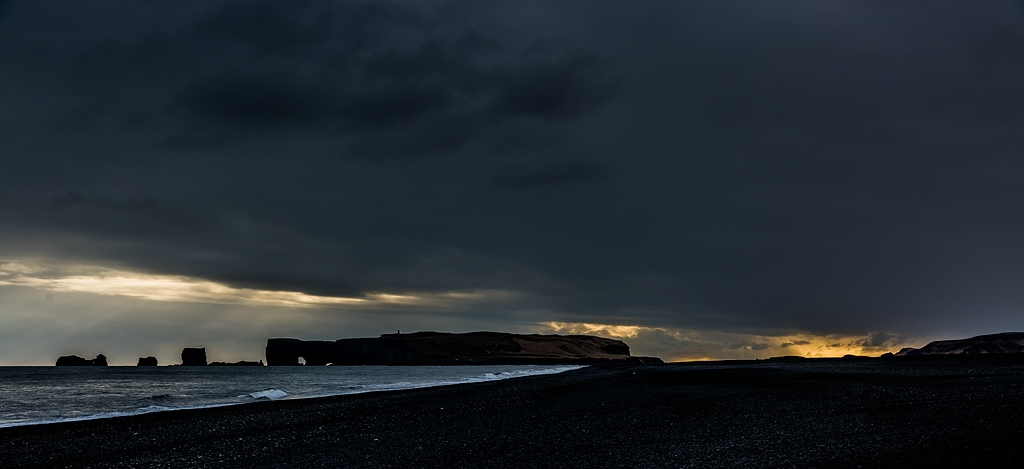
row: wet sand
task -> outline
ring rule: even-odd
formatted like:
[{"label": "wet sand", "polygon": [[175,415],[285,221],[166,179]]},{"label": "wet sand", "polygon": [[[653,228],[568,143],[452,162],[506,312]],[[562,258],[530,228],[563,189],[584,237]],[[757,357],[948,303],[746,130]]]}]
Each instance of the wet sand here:
[{"label": "wet sand", "polygon": [[594,367],[555,375],[426,389],[302,400],[266,402],[231,407],[177,411],[109,419],[0,429],[0,467],[503,467],[809,467],[1020,467],[1024,462],[1024,365],[1018,360],[873,360],[775,361]]}]

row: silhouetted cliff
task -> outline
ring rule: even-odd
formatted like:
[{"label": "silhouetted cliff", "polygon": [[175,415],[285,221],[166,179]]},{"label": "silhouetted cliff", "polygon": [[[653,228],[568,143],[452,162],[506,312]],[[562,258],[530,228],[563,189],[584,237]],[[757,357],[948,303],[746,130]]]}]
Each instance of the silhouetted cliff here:
[{"label": "silhouetted cliff", "polygon": [[936,341],[930,343],[919,349],[905,348],[894,354],[898,356],[942,355],[977,354],[991,354],[1024,353],[1024,332],[1009,332],[978,336],[965,339]]},{"label": "silhouetted cliff", "polygon": [[431,332],[419,332],[410,334],[385,334],[377,338],[355,338],[332,341],[303,341],[298,339],[280,338],[269,339],[266,348],[267,365],[298,365],[300,356],[307,365],[449,365],[472,364],[586,364],[608,362],[661,363],[660,359],[652,357],[634,357],[629,355],[629,347],[623,341],[583,335],[525,335],[491,332],[477,332],[460,334]]}]

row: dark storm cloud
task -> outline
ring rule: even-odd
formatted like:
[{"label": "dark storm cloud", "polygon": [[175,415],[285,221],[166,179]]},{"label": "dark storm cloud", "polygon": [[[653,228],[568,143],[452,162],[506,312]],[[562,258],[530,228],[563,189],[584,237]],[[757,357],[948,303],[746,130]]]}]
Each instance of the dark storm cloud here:
[{"label": "dark storm cloud", "polygon": [[520,322],[555,320],[775,333],[793,331],[871,335],[863,347],[890,344],[905,332],[1007,329],[1024,301],[1022,164],[1024,108],[1024,16],[1016,3],[785,1],[766,6],[763,2],[508,2],[300,2],[89,3],[50,8],[45,1],[8,4],[0,33],[0,138],[4,143],[0,190],[2,257],[47,256],[213,279],[239,286],[350,295],[375,292],[505,290],[520,292],[515,301],[480,313]]},{"label": "dark storm cloud", "polygon": [[893,338],[892,336],[883,332],[878,332],[872,334],[868,336],[863,345],[866,346],[876,347],[884,345],[891,339]]},{"label": "dark storm cloud", "polygon": [[527,63],[521,69],[507,74],[492,104],[493,112],[499,115],[524,115],[551,118],[561,118],[579,117],[599,107],[618,89],[616,84],[607,82],[600,73],[603,64],[592,55],[577,51],[568,55],[555,63],[535,60]]},{"label": "dark storm cloud", "polygon": [[520,189],[540,186],[599,181],[605,180],[608,176],[606,168],[593,162],[585,161],[567,161],[551,164],[522,168],[514,168],[502,170],[493,175],[488,184],[488,188],[493,190]]},{"label": "dark storm cloud", "polygon": [[906,345],[908,341],[907,336],[896,336],[882,332],[876,332],[868,335],[861,343],[857,344],[868,350],[874,349],[875,350],[891,348],[900,348]]},{"label": "dark storm cloud", "polygon": [[[471,30],[447,45],[432,37],[412,51],[389,50],[365,56],[355,49],[331,70],[303,77],[286,71],[235,73],[199,79],[188,85],[173,98],[174,106],[187,112],[184,120],[206,119],[236,127],[248,127],[317,126],[336,135],[361,134],[361,143],[350,148],[371,154],[374,149],[393,147],[394,140],[410,140],[385,153],[412,154],[453,148],[476,136],[483,135],[508,120],[522,117],[548,120],[578,118],[596,110],[614,94],[616,84],[605,77],[603,64],[587,52],[571,51],[554,60],[534,59],[520,65],[506,64],[485,68],[477,65],[478,58],[472,56],[479,48],[470,43],[482,40]],[[501,48],[491,47],[487,59],[500,62],[508,59],[500,54]]]},{"label": "dark storm cloud", "polygon": [[781,346],[783,348],[802,345],[807,345],[811,343],[810,341],[804,340],[794,340],[794,341],[782,343]]},{"label": "dark storm cloud", "polygon": [[69,191],[64,194],[54,198],[49,201],[49,206],[57,210],[83,206],[92,206],[104,208],[109,208],[117,210],[144,210],[153,207],[156,203],[155,199],[148,197],[147,198],[118,200],[102,196],[81,194],[74,191]]},{"label": "dark storm cloud", "polygon": [[309,2],[291,2],[287,5],[276,2],[260,1],[250,2],[229,2],[218,12],[211,17],[200,20],[193,29],[200,34],[211,39],[225,41],[236,41],[242,45],[253,47],[265,54],[283,53],[292,50],[299,50],[326,42],[335,32],[335,24],[330,10],[325,8],[316,8],[316,4]]},{"label": "dark storm cloud", "polygon": [[[302,2],[286,6],[273,2],[239,2],[215,8],[211,17],[184,22],[184,31],[154,31],[123,42],[107,39],[72,46],[82,52],[71,61],[80,80],[69,87],[82,92],[68,119],[94,125],[98,115],[123,125],[165,133],[165,144],[222,144],[299,128],[323,138],[348,139],[340,145],[345,156],[411,156],[453,149],[503,130],[507,123],[533,119],[566,122],[590,115],[616,95],[620,85],[609,72],[607,62],[583,47],[557,48],[506,44],[469,24],[451,24],[440,11],[426,12],[386,3],[336,5],[319,2]],[[153,86],[130,102],[125,89],[96,86],[82,91],[83,83],[105,80],[112,73],[138,78],[131,87]],[[165,73],[152,77],[155,68]]]}]

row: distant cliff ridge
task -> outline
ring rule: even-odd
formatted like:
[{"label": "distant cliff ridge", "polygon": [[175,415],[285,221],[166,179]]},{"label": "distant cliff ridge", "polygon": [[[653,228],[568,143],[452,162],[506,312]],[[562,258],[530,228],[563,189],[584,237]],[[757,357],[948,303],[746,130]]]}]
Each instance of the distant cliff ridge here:
[{"label": "distant cliff ridge", "polygon": [[631,357],[628,345],[618,340],[582,335],[526,335],[492,332],[476,332],[459,334],[434,332],[418,332],[409,334],[384,334],[377,338],[353,338],[334,341],[308,341],[286,338],[273,338],[268,340],[266,350],[267,365],[300,365],[300,358],[308,365],[449,365],[472,364],[587,364],[607,362],[661,363],[660,359],[653,357]]},{"label": "distant cliff ridge", "polygon": [[978,336],[965,339],[934,341],[918,349],[912,348],[904,348],[894,355],[899,356],[940,355],[969,354],[991,354],[1024,353],[1024,332],[1009,332]]}]

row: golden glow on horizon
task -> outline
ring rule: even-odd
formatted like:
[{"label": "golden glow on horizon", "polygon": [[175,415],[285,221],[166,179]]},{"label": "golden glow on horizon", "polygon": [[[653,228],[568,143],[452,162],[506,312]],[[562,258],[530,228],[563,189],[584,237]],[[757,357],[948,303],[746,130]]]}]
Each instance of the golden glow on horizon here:
[{"label": "golden glow on horizon", "polygon": [[602,324],[582,323],[548,322],[543,325],[558,333],[579,334],[591,334],[602,335],[625,338],[636,338],[642,330],[661,330],[663,329],[638,326],[606,325]]},{"label": "golden glow on horizon", "polygon": [[[315,314],[317,310],[340,311],[356,313],[443,311],[499,311],[515,316],[509,309],[519,304],[520,293],[502,290],[430,293],[416,292],[370,292],[357,296],[321,296],[301,292],[240,288],[196,277],[139,273],[121,269],[0,259],[0,287],[18,287],[50,292],[97,295],[155,302],[236,305],[252,308],[244,315],[249,323],[260,314],[261,308],[284,308],[303,309]],[[599,322],[531,322],[516,327],[523,332],[586,334],[622,339],[628,343],[634,355],[658,356],[667,361],[686,361],[765,358],[774,356],[839,357],[847,354],[877,356],[885,352],[894,352],[905,346],[920,346],[896,334],[877,333],[867,336],[796,333],[781,335],[749,334],[627,324],[603,324]],[[290,317],[293,324],[323,321],[323,316],[295,314]],[[430,313],[417,320],[427,328],[436,327],[441,313]],[[496,315],[497,321],[488,323],[499,328],[510,326],[500,321],[510,316]],[[461,319],[448,319],[447,324],[462,328]],[[397,325],[406,330],[408,322]],[[131,307],[146,310],[145,305]]]},{"label": "golden glow on horizon", "polygon": [[0,286],[15,286],[30,287],[59,292],[87,293],[110,296],[119,296],[166,302],[181,302],[300,308],[399,306],[441,306],[458,302],[472,302],[497,297],[507,297],[510,293],[497,291],[430,293],[370,293],[360,297],[321,296],[297,292],[238,288],[203,279],[184,276],[145,274],[120,270],[103,270],[78,267],[71,269],[88,271],[71,275],[59,275],[68,268],[59,269],[56,274],[29,263],[19,262],[2,262],[0,266]]},{"label": "golden glow on horizon", "polygon": [[902,342],[889,341],[881,345],[870,345],[869,336],[817,335],[805,333],[776,336],[706,331],[627,325],[615,325],[586,323],[548,322],[541,324],[541,331],[568,334],[589,334],[622,339],[633,339],[628,343],[634,350],[641,349],[647,344],[657,344],[656,348],[670,350],[670,355],[661,357],[667,361],[700,361],[726,359],[742,359],[765,358],[775,356],[799,356],[811,358],[840,357],[847,355],[858,355],[877,356],[883,353],[898,351]]}]

